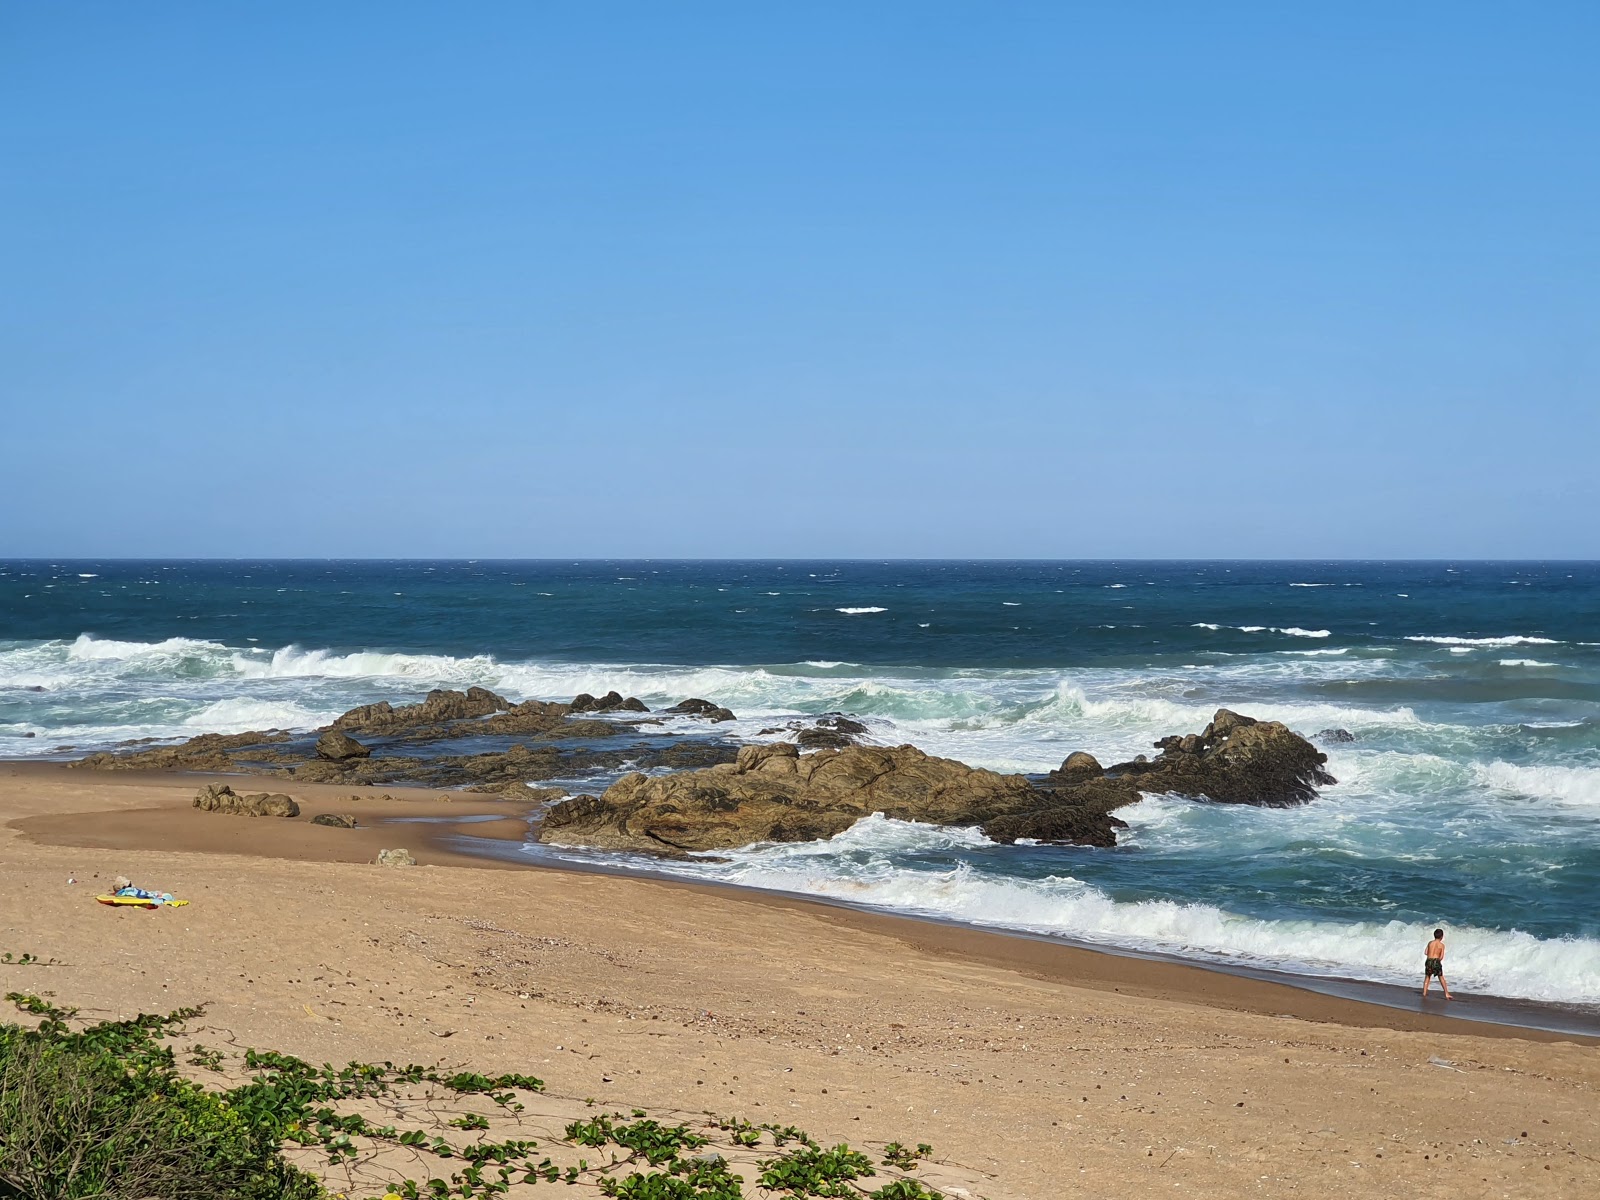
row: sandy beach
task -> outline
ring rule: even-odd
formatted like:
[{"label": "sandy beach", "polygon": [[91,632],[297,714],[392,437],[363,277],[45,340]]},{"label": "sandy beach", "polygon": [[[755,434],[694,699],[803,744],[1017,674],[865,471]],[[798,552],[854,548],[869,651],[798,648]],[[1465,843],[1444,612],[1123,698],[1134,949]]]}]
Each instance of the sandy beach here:
[{"label": "sandy beach", "polygon": [[[439,840],[464,827],[479,836],[521,837],[521,805],[491,797],[373,789],[287,787],[304,809],[294,821],[201,813],[189,803],[204,778],[94,773],[43,764],[8,764],[0,769],[0,953],[33,954],[51,965],[0,965],[2,989],[51,996],[95,1019],[205,1004],[206,1042],[278,1049],[316,1061],[395,1060],[536,1073],[547,1081],[550,1104],[635,1106],[660,1114],[732,1113],[805,1127],[826,1144],[932,1143],[937,1153],[923,1178],[953,1195],[997,1197],[1290,1194],[1588,1197],[1600,1186],[1600,1057],[1591,1041],[1397,1011],[1203,970],[760,895],[674,883],[509,865],[453,853]],[[183,909],[112,911],[92,899],[117,873],[192,901]],[[371,866],[378,848],[408,846],[419,867]],[[353,812],[356,830],[311,826],[317,812]]]}]

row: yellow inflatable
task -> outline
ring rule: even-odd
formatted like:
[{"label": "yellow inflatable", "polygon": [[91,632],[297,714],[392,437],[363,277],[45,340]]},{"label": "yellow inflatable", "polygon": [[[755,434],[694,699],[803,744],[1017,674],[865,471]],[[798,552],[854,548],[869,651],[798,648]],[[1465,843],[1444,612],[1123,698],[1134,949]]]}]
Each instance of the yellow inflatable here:
[{"label": "yellow inflatable", "polygon": [[158,899],[110,894],[95,897],[100,903],[111,906],[130,906],[151,909],[163,907],[179,907],[187,905],[189,901],[176,899],[163,901]]}]

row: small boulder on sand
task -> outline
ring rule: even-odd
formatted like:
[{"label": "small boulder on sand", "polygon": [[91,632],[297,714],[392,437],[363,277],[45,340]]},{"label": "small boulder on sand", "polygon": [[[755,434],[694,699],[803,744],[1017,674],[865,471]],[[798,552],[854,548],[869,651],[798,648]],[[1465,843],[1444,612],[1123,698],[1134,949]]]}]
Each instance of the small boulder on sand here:
[{"label": "small boulder on sand", "polygon": [[261,793],[236,795],[227,784],[211,784],[201,789],[192,802],[193,806],[204,811],[222,812],[238,815],[292,818],[299,816],[299,805],[288,795]]},{"label": "small boulder on sand", "polygon": [[323,813],[312,817],[310,823],[315,825],[347,829],[352,829],[358,826],[357,818],[348,814],[339,814]]},{"label": "small boulder on sand", "polygon": [[394,867],[411,866],[417,865],[415,859],[408,850],[401,848],[380,850],[376,860],[379,865]]}]

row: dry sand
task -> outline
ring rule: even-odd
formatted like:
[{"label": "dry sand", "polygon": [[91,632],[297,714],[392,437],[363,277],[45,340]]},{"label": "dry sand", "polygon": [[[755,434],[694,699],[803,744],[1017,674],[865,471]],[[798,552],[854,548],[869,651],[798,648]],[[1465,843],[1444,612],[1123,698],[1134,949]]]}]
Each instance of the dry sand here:
[{"label": "dry sand", "polygon": [[[520,836],[519,806],[489,797],[370,791],[352,803],[349,788],[285,787],[306,809],[296,821],[202,813],[188,806],[202,779],[79,771],[25,763],[0,769],[0,951],[58,960],[54,966],[0,966],[0,990],[48,994],[97,1018],[205,1004],[203,1042],[273,1048],[319,1061],[413,1061],[538,1074],[549,1086],[536,1120],[557,1123],[597,1106],[665,1115],[716,1112],[801,1126],[827,1144],[933,1143],[939,1160],[923,1177],[956,1195],[1026,1198],[1279,1195],[1585,1197],[1600,1195],[1600,1054],[1593,1043],[1410,1014],[1203,971],[769,897],[649,880],[502,866],[453,855],[432,840],[446,826],[384,825],[394,816],[504,815],[472,832]],[[193,901],[176,911],[110,910],[92,899],[116,873]],[[368,865],[379,847],[408,845],[423,865],[396,869]],[[364,825],[355,831],[310,826],[319,811],[354,812]]]}]

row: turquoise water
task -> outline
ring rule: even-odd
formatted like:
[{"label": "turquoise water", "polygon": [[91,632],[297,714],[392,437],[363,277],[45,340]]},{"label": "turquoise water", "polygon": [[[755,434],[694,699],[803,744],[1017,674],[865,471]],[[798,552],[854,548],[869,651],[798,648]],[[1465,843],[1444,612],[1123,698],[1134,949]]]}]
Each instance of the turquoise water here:
[{"label": "turquoise water", "polygon": [[413,697],[430,686],[484,684],[514,697],[558,698],[615,687],[657,705],[697,694],[731,706],[742,719],[718,731],[753,740],[781,716],[841,709],[865,719],[876,742],[903,742],[998,770],[1045,771],[1078,747],[1110,760],[1144,751],[1157,736],[1198,729],[1220,704],[1285,721],[1308,735],[1339,727],[1356,740],[1325,745],[1339,783],[1303,809],[1255,811],[1158,796],[1125,813],[1133,827],[1116,850],[992,846],[976,834],[871,819],[828,843],[742,850],[727,862],[676,867],[701,877],[822,894],[908,911],[1221,961],[1385,981],[1410,981],[1433,925],[1448,927],[1456,987],[1579,1004],[1600,999],[1600,566],[1592,563],[268,563],[0,562],[0,755],[70,754],[135,737],[321,724],[355,703]]}]

